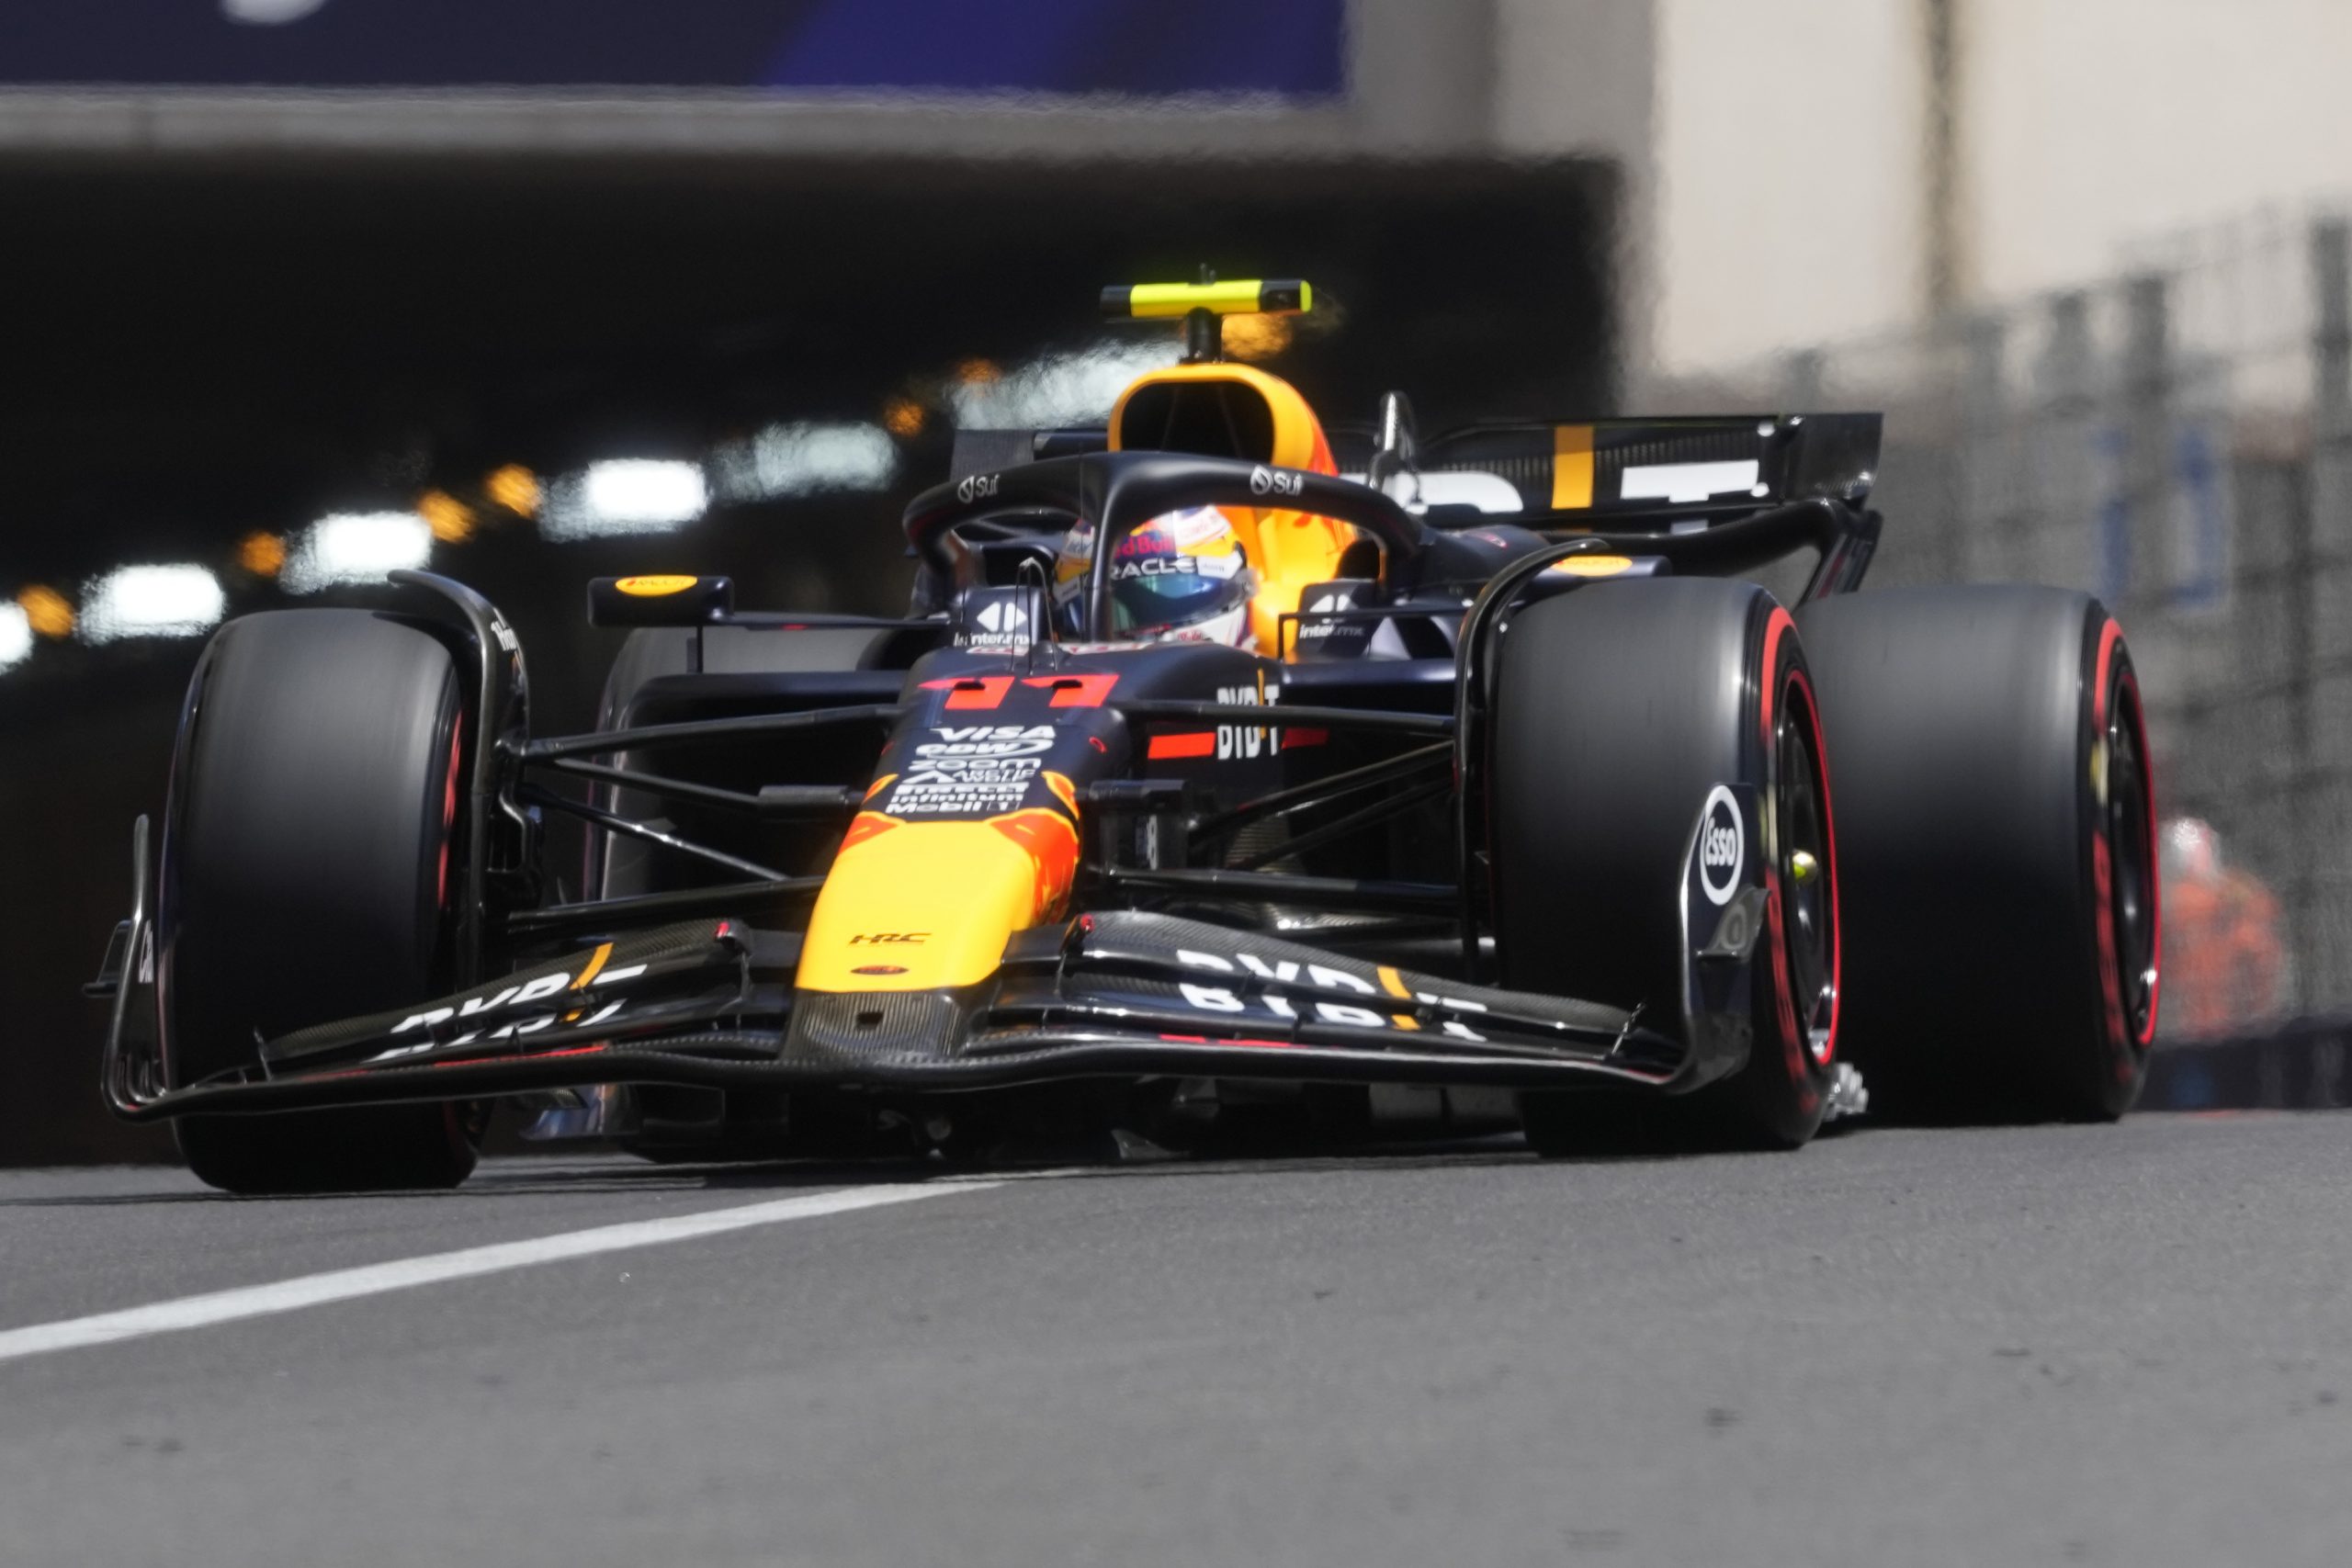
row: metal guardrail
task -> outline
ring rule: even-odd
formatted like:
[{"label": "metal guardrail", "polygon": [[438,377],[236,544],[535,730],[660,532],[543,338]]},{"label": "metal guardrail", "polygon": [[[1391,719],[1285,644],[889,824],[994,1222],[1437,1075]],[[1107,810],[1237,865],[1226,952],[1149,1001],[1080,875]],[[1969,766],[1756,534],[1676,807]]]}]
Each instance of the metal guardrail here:
[{"label": "metal guardrail", "polygon": [[2154,1053],[2140,1104],[2142,1109],[2182,1111],[2267,1109],[2317,1110],[2352,1108],[2352,1015],[2299,1020],[2263,1035],[2171,1046]]}]

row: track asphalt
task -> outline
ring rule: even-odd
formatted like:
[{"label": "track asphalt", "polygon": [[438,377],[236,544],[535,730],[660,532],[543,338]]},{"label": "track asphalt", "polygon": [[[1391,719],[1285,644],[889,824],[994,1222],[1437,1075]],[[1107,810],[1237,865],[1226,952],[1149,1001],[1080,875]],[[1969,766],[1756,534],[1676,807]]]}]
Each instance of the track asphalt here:
[{"label": "track asphalt", "polygon": [[[494,1161],[455,1194],[277,1201],[217,1200],[175,1170],[0,1172],[0,1565],[639,1564],[986,1565],[1713,1563],[2341,1563],[2352,1551],[2352,1116],[2139,1116],[2117,1127],[1850,1132],[1797,1155],[1541,1164],[1507,1143],[1436,1154],[1034,1172],[848,1208],[823,1195],[923,1179],[921,1168],[655,1168],[616,1157]],[[236,1295],[219,1322],[60,1348],[28,1329],[327,1274],[350,1294],[300,1305],[284,1292]]]}]

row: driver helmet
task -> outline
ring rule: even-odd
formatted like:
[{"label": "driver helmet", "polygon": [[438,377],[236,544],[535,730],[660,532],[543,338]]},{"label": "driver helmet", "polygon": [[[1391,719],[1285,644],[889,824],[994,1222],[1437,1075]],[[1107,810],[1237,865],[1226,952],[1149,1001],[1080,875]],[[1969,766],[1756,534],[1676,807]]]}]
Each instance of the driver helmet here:
[{"label": "driver helmet", "polygon": [[[1114,623],[1097,633],[1114,640],[1207,640],[1240,648],[1254,647],[1248,609],[1259,585],[1239,536],[1224,511],[1205,505],[1162,514],[1129,532],[1116,546],[1110,568]],[[1065,536],[1057,558],[1054,591],[1055,625],[1066,638],[1081,636],[1097,531],[1092,522],[1080,522]]]}]

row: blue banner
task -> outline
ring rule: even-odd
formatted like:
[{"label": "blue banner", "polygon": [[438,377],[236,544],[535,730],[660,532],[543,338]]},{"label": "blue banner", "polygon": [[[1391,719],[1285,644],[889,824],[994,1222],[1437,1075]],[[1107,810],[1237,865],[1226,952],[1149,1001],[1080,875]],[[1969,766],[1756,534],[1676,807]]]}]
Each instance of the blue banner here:
[{"label": "blue banner", "polygon": [[259,87],[589,87],[1258,95],[1326,98],[1343,91],[1344,0],[6,0],[0,6],[0,85]]}]

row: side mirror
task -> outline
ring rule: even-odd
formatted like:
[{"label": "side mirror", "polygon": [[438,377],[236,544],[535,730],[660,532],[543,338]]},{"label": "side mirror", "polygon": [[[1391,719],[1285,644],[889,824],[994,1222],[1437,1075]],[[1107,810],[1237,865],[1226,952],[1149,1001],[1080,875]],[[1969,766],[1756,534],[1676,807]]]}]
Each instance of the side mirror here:
[{"label": "side mirror", "polygon": [[596,626],[699,626],[723,620],[734,610],[733,580],[725,576],[645,575],[592,580],[588,587],[588,620]]}]

